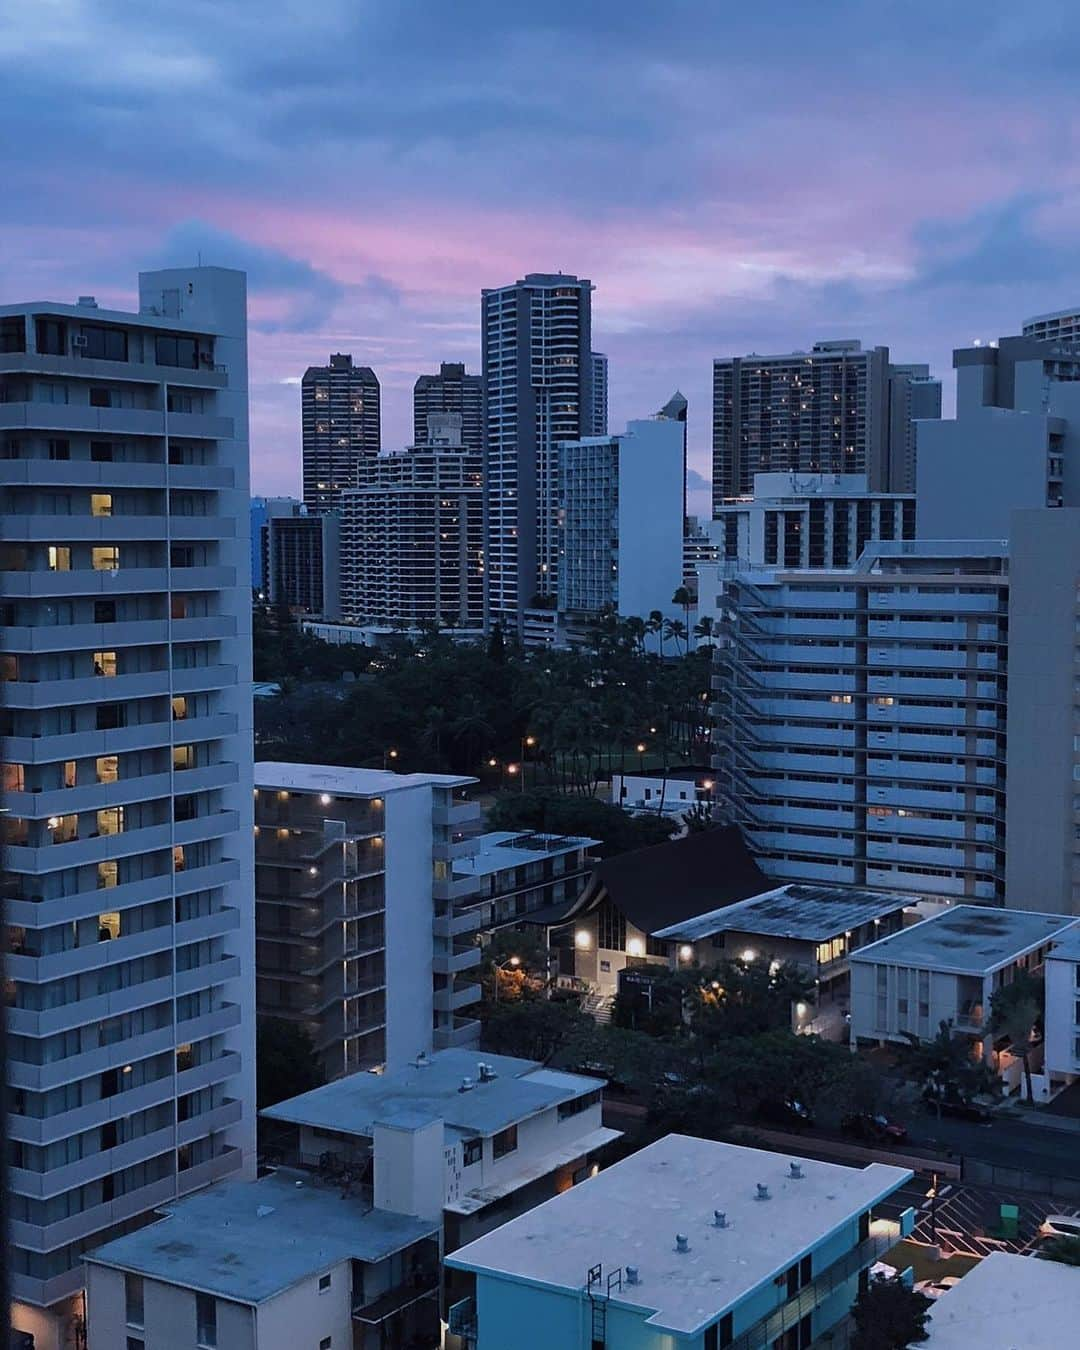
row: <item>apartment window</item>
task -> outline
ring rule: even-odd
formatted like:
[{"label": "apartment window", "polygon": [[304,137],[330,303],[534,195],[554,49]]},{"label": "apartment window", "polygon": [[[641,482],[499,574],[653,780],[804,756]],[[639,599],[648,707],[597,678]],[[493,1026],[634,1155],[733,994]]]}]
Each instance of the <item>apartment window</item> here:
[{"label": "apartment window", "polygon": [[77,765],[76,761],[64,761],[62,764],[62,784],[64,788],[75,788],[77,781]]},{"label": "apartment window", "polygon": [[7,792],[21,792],[25,790],[25,774],[23,764],[5,763],[0,766],[0,790]]},{"label": "apartment window", "polygon": [[319,1277],[318,1286],[319,1293],[325,1292],[330,1290],[332,1282],[332,1275],[328,1273]]},{"label": "apartment window", "polygon": [[188,597],[174,594],[171,598],[171,619],[178,620],[188,617]]},{"label": "apartment window", "polygon": [[186,863],[184,847],[181,845],[174,845],[173,850],[173,866],[174,872],[184,872]]},{"label": "apartment window", "polygon": [[94,602],[94,622],[98,624],[112,623],[116,621],[116,602],[112,600],[99,600]]},{"label": "apartment window", "polygon": [[195,819],[198,813],[196,795],[178,795],[174,797],[174,820],[181,821]]},{"label": "apartment window", "polygon": [[164,335],[158,335],[155,340],[155,360],[157,365],[193,369],[199,367],[200,351],[197,339],[189,337]]},{"label": "apartment window", "polygon": [[67,546],[49,546],[47,551],[49,571],[69,571],[71,567],[71,549]]},{"label": "apartment window", "polygon": [[90,446],[90,461],[99,463],[112,461],[114,457],[113,447],[110,442],[96,441],[91,441]]},{"label": "apartment window", "polygon": [[194,766],[194,748],[189,745],[178,745],[173,747],[173,771],[185,770]]},{"label": "apartment window", "polygon": [[191,1043],[185,1043],[177,1047],[176,1054],[176,1066],[177,1072],[183,1072],[193,1067],[194,1061]]},{"label": "apartment window", "polygon": [[90,498],[91,506],[91,515],[95,517],[107,517],[113,515],[113,498],[111,493],[92,493]]},{"label": "apartment window", "polygon": [[121,928],[120,914],[116,912],[106,912],[98,916],[99,931],[98,935],[99,941],[105,941],[115,939],[120,936]]},{"label": "apartment window", "polygon": [[130,1336],[126,1338],[126,1350],[145,1350],[145,1343],[143,1339]]},{"label": "apartment window", "polygon": [[196,1321],[197,1341],[198,1347],[206,1347],[210,1350],[215,1350],[218,1344],[217,1331],[216,1301],[212,1296],[201,1294],[196,1294]]},{"label": "apartment window", "polygon": [[92,569],[102,571],[109,570],[118,570],[120,566],[120,552],[118,547],[112,546],[94,546],[91,550]]},{"label": "apartment window", "polygon": [[36,349],[39,354],[58,355],[66,355],[66,324],[59,320],[44,318],[38,318],[35,325]]},{"label": "apartment window", "polygon": [[463,1145],[463,1166],[468,1167],[481,1161],[482,1155],[483,1142],[481,1138],[473,1138],[465,1141]]},{"label": "apartment window", "polygon": [[733,1342],[733,1315],[730,1311],[724,1315],[719,1322],[706,1329],[704,1340],[704,1350],[724,1350]]},{"label": "apartment window", "polygon": [[143,1281],[141,1277],[125,1273],[124,1279],[125,1293],[126,1321],[128,1325],[140,1328],[144,1327]]},{"label": "apartment window", "polygon": [[493,1136],[493,1158],[497,1160],[516,1150],[517,1146],[517,1125],[512,1125]]},{"label": "apartment window", "polygon": [[118,756],[114,755],[99,756],[95,762],[97,782],[101,784],[114,783],[119,780],[118,767]]},{"label": "apartment window", "polygon": [[114,705],[107,704],[96,707],[95,726],[97,730],[106,730],[122,728],[125,724],[125,710],[123,705]]},{"label": "apartment window", "polygon": [[118,860],[106,860],[98,863],[97,868],[97,889],[105,889],[115,887],[118,882]]},{"label": "apartment window", "polygon": [[69,842],[75,840],[78,834],[78,814],[66,814],[68,815],[50,817],[47,822],[53,843]]},{"label": "apartment window", "polygon": [[332,1336],[328,1336],[321,1339],[320,1344],[320,1350],[331,1350],[332,1344]]},{"label": "apartment window", "polygon": [[171,702],[172,716],[173,720],[183,720],[187,718],[188,714],[188,706],[186,696],[173,696]]},{"label": "apartment window", "polygon": [[51,461],[66,461],[70,460],[70,442],[64,438],[51,438],[48,442],[48,456]]},{"label": "apartment window", "polygon": [[24,317],[16,315],[0,319],[0,352],[8,353],[25,352],[26,348],[26,338]]},{"label": "apartment window", "polygon": [[108,408],[112,406],[112,393],[108,388],[99,386],[92,386],[89,391],[89,404],[91,407]]},{"label": "apartment window", "polygon": [[118,806],[97,811],[97,832],[99,836],[108,836],[121,833],[124,829],[124,808]]},{"label": "apartment window", "polygon": [[558,1120],[564,1120],[582,1113],[599,1104],[601,1099],[601,1094],[598,1090],[559,1104],[557,1110]]},{"label": "apartment window", "polygon": [[83,326],[82,331],[82,339],[81,348],[84,356],[96,359],[116,361],[127,361],[127,334],[123,330],[111,328],[91,326]]},{"label": "apartment window", "polygon": [[115,677],[117,673],[117,654],[115,650],[106,650],[93,653],[93,670],[95,676],[110,677]]}]

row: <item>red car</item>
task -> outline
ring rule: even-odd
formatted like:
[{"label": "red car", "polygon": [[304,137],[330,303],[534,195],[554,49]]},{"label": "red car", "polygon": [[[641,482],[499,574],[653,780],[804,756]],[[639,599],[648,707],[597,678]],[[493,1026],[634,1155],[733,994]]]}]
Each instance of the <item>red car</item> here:
[{"label": "red car", "polygon": [[841,1123],[842,1129],[846,1132],[869,1142],[903,1143],[908,1139],[908,1132],[905,1126],[890,1120],[884,1115],[877,1113],[854,1113],[845,1117]]}]

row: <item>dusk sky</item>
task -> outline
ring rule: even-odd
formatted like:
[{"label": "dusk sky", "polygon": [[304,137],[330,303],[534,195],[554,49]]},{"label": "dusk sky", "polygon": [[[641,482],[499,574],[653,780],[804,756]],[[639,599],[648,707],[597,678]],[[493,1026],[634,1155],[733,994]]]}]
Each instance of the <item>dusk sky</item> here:
[{"label": "dusk sky", "polygon": [[[139,268],[195,262],[245,267],[249,273],[253,490],[299,492],[299,375],[338,349],[375,368],[383,385],[383,445],[408,443],[413,378],[448,359],[479,369],[479,291],[534,271],[570,271],[594,280],[594,345],[611,359],[610,427],[655,410],[678,385],[690,400],[691,464],[707,477],[712,356],[808,347],[817,339],[856,336],[950,376],[952,346],[1017,330],[1025,315],[1080,303],[1079,18],[1074,4],[947,0],[770,0],[754,5],[687,0],[660,3],[367,0],[187,0],[178,6],[107,0],[0,0],[0,68],[5,94],[0,301],[68,300],[85,291],[121,308],[133,305]],[[702,477],[693,479],[692,508],[707,509]]]}]

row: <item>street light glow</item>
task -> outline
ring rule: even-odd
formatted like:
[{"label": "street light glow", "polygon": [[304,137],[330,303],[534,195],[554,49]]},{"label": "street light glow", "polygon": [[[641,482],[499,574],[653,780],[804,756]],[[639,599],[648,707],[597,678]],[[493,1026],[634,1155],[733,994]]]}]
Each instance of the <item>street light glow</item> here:
[{"label": "street light glow", "polygon": [[587,950],[591,944],[591,936],[588,930],[579,929],[575,933],[575,946],[580,950]]},{"label": "street light glow", "polygon": [[325,806],[331,804],[333,798],[327,793],[322,793],[320,796],[320,803]]},{"label": "street light glow", "polygon": [[645,743],[639,742],[636,747],[638,754],[643,754],[647,747]]},{"label": "street light glow", "polygon": [[693,955],[693,950],[692,946],[688,944],[685,944],[680,947],[679,954],[681,959],[686,960],[690,960]]},{"label": "street light glow", "polygon": [[645,950],[643,941],[639,938],[631,938],[627,944],[627,952],[630,956],[639,957],[644,956]]},{"label": "street light glow", "polygon": [[517,774],[519,770],[519,765],[512,763],[507,766],[507,770],[508,774],[513,775]]},{"label": "street light glow", "polygon": [[757,953],[754,949],[748,947],[742,951],[741,956],[745,962],[753,962],[756,958]]},{"label": "street light glow", "polygon": [[512,955],[509,959],[509,964],[514,967],[520,966],[521,962],[521,958],[516,955]]}]

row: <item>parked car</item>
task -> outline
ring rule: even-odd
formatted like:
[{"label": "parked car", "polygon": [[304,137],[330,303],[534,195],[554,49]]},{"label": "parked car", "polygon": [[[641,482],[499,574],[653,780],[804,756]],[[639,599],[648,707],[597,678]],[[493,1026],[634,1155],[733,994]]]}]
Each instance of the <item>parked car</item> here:
[{"label": "parked car", "polygon": [[1080,1216],[1058,1215],[1048,1215],[1040,1226],[1039,1232],[1041,1237],[1080,1237]]},{"label": "parked car", "polygon": [[766,1099],[760,1102],[757,1109],[757,1117],[764,1121],[797,1128],[807,1127],[813,1124],[813,1114],[807,1106],[793,1097],[787,1097],[780,1099]]},{"label": "parked car", "polygon": [[847,1133],[869,1142],[903,1143],[908,1137],[907,1128],[879,1113],[851,1113],[841,1120],[841,1128]]},{"label": "parked car", "polygon": [[915,1291],[923,1294],[932,1299],[936,1299],[956,1286],[961,1281],[959,1276],[945,1276],[938,1280],[928,1280],[919,1282],[914,1285]]},{"label": "parked car", "polygon": [[947,1099],[938,1097],[927,1089],[922,1095],[928,1111],[942,1116],[966,1120],[978,1123],[990,1123],[993,1119],[993,1112],[986,1104],[958,1098]]}]

